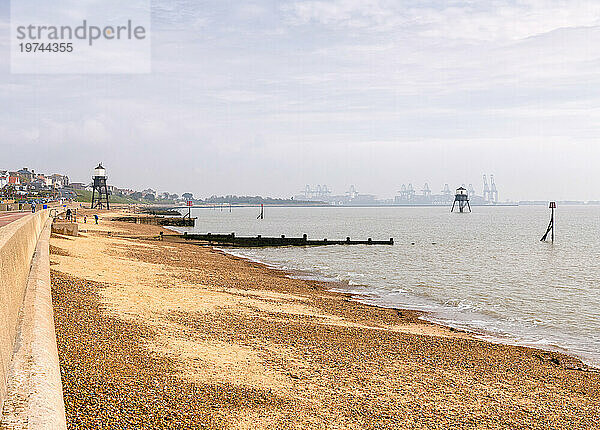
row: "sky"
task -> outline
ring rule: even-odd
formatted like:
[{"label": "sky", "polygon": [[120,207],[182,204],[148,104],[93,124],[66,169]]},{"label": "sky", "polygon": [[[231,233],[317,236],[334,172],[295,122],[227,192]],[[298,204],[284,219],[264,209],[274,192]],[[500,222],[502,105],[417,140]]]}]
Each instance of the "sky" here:
[{"label": "sky", "polygon": [[151,74],[11,74],[9,44],[10,8],[7,0],[0,0],[0,170],[27,167],[43,172],[66,172],[73,181],[89,181],[94,167],[101,160],[108,171],[109,183],[122,187],[194,194],[198,197],[229,194],[291,197],[308,185],[325,184],[341,195],[353,184],[359,192],[391,199],[403,184],[411,183],[419,190],[426,181],[435,193],[447,182],[452,187],[472,183],[481,194],[483,174],[494,174],[501,200],[552,199],[600,200],[600,1],[572,0],[338,0],[240,1],[152,0]]}]

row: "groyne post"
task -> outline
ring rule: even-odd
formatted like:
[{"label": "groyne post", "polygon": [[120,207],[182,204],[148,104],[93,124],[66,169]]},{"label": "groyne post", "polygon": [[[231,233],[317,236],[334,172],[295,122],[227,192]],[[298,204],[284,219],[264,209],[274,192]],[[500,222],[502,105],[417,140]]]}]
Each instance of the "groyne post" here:
[{"label": "groyne post", "polygon": [[556,202],[550,202],[549,208],[551,209],[551,218],[546,232],[541,239],[541,241],[546,241],[548,234],[551,233],[551,241],[554,242],[555,231],[554,230]]}]

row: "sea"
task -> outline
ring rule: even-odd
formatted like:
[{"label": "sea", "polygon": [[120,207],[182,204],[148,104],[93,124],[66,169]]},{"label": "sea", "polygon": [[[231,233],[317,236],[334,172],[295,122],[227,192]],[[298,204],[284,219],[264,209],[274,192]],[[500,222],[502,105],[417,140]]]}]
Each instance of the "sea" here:
[{"label": "sea", "polygon": [[264,219],[257,219],[260,207],[221,207],[192,209],[192,216],[197,217],[196,227],[176,230],[200,233],[234,233],[238,236],[275,236],[300,237],[306,233],[310,239],[344,240],[348,236],[355,240],[394,240],[394,245],[339,245],[315,247],[251,248],[223,249],[227,252],[289,272],[292,276],[335,282],[331,287],[350,294],[360,301],[381,306],[424,311],[427,320],[471,332],[487,340],[559,351],[579,357],[590,366],[600,367],[600,206],[560,206],[556,211],[554,243],[539,241],[548,226],[551,210],[542,206],[494,206],[474,207],[472,213],[451,213],[449,207],[265,207]]}]

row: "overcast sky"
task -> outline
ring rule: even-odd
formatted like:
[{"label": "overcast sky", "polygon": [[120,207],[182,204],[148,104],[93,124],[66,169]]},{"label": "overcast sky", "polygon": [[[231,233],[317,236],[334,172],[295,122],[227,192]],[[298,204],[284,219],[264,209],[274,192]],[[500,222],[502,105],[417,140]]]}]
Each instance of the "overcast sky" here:
[{"label": "overcast sky", "polygon": [[140,75],[10,75],[8,0],[2,0],[0,8],[0,168],[30,167],[39,171],[68,173],[73,181],[88,181],[97,162],[103,161],[113,185],[207,196],[214,194],[255,194],[290,197],[309,184],[327,184],[336,193],[343,193],[353,183],[359,191],[391,198],[403,183],[413,183],[418,190],[427,181],[436,193],[447,182],[452,187],[471,183],[481,192],[483,173],[495,174],[501,199],[600,199],[600,1],[570,0],[422,0],[242,1],[152,0],[152,74]]}]

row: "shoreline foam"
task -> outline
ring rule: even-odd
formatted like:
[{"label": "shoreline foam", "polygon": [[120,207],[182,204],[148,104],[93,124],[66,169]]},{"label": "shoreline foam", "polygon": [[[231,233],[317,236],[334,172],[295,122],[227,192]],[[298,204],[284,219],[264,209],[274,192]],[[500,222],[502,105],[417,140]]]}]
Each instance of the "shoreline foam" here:
[{"label": "shoreline foam", "polygon": [[[600,360],[595,357],[591,357],[583,353],[578,353],[568,348],[544,339],[528,341],[514,333],[506,332],[502,333],[481,327],[476,327],[457,320],[453,321],[437,315],[442,311],[420,309],[406,304],[398,305],[381,303],[381,297],[374,292],[355,290],[350,290],[350,286],[363,287],[367,290],[374,288],[367,284],[353,284],[349,281],[338,279],[312,271],[280,267],[275,264],[225,248],[213,246],[213,249],[243,260],[262,265],[267,269],[277,271],[292,279],[306,280],[326,283],[332,286],[328,291],[352,295],[352,299],[360,303],[383,308],[407,311],[418,312],[422,321],[468,333],[480,340],[503,345],[528,347],[545,351],[565,354],[583,362],[590,369],[600,372]],[[349,288],[336,288],[335,285]]]}]

